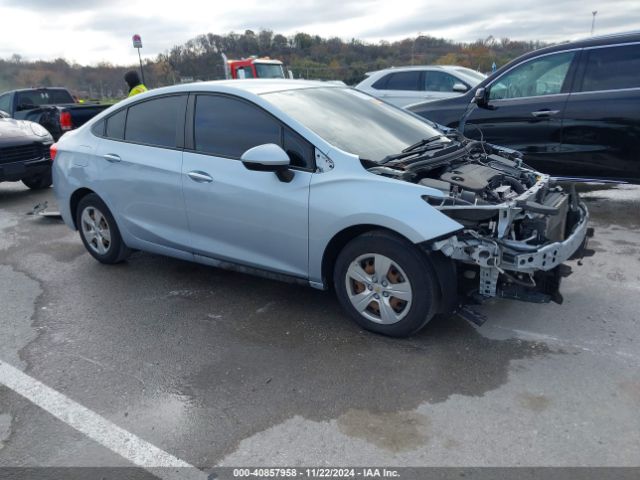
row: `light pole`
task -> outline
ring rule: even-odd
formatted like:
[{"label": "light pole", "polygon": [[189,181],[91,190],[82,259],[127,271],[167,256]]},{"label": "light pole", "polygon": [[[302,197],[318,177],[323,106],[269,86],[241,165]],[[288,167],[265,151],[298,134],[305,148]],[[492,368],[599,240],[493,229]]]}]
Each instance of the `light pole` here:
[{"label": "light pole", "polygon": [[592,11],[592,22],[591,31],[591,35],[592,37],[594,33],[596,16],[598,12],[596,11]]}]

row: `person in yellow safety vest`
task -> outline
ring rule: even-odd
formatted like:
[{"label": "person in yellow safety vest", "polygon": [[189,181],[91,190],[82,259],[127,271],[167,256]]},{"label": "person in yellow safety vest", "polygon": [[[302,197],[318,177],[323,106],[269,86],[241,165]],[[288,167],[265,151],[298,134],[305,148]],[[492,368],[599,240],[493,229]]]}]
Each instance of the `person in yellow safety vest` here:
[{"label": "person in yellow safety vest", "polygon": [[137,72],[133,70],[127,72],[124,77],[126,82],[129,87],[129,92],[128,97],[134,96],[134,95],[148,91],[147,87],[141,82]]}]

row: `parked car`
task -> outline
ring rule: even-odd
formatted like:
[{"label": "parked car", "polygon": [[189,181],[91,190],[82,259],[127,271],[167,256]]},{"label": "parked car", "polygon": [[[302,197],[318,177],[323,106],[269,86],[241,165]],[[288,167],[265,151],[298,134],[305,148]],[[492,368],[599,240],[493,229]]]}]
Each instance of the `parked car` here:
[{"label": "parked car", "polygon": [[560,277],[568,272],[560,264],[577,252],[586,237],[588,212],[577,196],[552,184],[548,176],[525,167],[518,153],[454,135],[446,136],[418,117],[356,90],[322,82],[287,80],[234,80],[167,87],[123,101],[63,138],[52,148],[55,195],[66,225],[78,230],[86,248],[98,261],[109,264],[123,261],[132,249],[154,252],[200,263],[291,280],[321,289],[334,288],[342,305],[363,328],[393,336],[408,335],[422,328],[437,312],[454,312],[465,298],[481,299],[496,296],[541,302],[561,299],[558,292]]},{"label": "parked car", "polygon": [[354,88],[380,98],[397,106],[402,107],[419,102],[436,100],[458,96],[466,92],[486,78],[484,74],[468,68],[459,66],[422,66],[396,67],[368,73],[366,78]]},{"label": "parked car", "polygon": [[81,126],[90,119],[110,106],[98,104],[83,104],[77,103],[69,91],[64,88],[50,88],[32,88],[9,91],[0,94],[0,110],[4,110],[12,117],[19,120],[29,120],[40,124],[48,130],[56,141],[66,132]]},{"label": "parked car", "polygon": [[580,177],[640,182],[640,157],[638,153],[640,138],[640,32],[605,36],[552,46],[526,54],[506,65],[464,95],[450,99],[410,106],[409,110],[445,126],[457,128],[474,98],[479,95],[478,108],[469,113],[463,133],[470,138],[480,138],[521,151],[526,154],[527,163],[544,172],[559,176]]},{"label": "parked car", "polygon": [[31,189],[39,189],[49,187],[51,183],[51,170],[50,147],[53,143],[53,137],[40,125],[32,122],[10,119],[7,113],[0,110],[0,182],[7,181],[21,181]]}]

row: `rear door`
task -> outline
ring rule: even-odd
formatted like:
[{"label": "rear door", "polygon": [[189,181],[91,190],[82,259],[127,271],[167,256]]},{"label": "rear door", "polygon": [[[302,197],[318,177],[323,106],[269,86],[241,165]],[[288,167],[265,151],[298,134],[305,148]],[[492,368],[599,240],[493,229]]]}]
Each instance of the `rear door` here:
[{"label": "rear door", "polygon": [[131,247],[159,251],[163,248],[189,250],[189,234],[184,207],[181,182],[182,148],[187,95],[169,95],[138,102],[107,117],[104,135],[97,148],[97,157],[94,162],[100,169],[97,180],[99,191],[116,217],[120,228],[124,229],[134,243]]},{"label": "rear door", "polygon": [[584,50],[575,86],[566,107],[563,123],[562,145],[563,167],[561,173],[583,177],[612,178],[640,181],[640,83],[640,43],[589,48]]},{"label": "rear door", "polygon": [[[193,251],[200,261],[226,261],[304,278],[308,277],[308,209],[309,187],[314,166],[314,147],[274,117],[253,103],[240,98],[226,95],[201,94],[191,96],[189,105],[182,180],[186,209],[193,240]],[[273,172],[249,170],[239,158],[249,148],[268,143],[274,143],[282,146],[289,155],[295,175],[290,182],[282,182]]]},{"label": "rear door", "polygon": [[555,173],[558,168],[558,154],[560,150],[562,119],[569,93],[577,58],[578,51],[569,51],[548,54],[527,60],[515,66],[493,81],[489,86],[489,101],[492,109],[476,108],[468,118],[465,128],[465,135],[472,138],[482,138],[496,144],[510,147],[521,151],[526,154],[527,161],[537,168],[547,173]]}]

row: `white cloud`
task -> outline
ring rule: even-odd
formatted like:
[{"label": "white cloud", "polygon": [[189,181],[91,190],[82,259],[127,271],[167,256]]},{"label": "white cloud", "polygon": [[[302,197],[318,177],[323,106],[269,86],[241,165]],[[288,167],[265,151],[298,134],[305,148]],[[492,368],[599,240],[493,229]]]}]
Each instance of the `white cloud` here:
[{"label": "white cloud", "polygon": [[138,32],[144,40],[143,55],[152,57],[174,45],[183,43],[199,34],[210,32],[222,34],[235,30],[269,28],[279,33],[292,34],[302,31],[323,36],[337,36],[345,39],[358,38],[368,41],[393,40],[414,36],[419,32],[460,41],[471,41],[489,36],[518,39],[556,41],[576,39],[588,35],[591,23],[591,10],[599,10],[596,26],[597,34],[640,29],[640,3],[636,0],[514,0],[507,5],[503,0],[458,0],[454,2],[407,0],[285,0],[269,3],[258,0],[235,0],[231,2],[199,2],[195,0],[157,0],[72,0],[61,2],[46,0],[0,0],[0,16],[3,20],[0,58],[17,53],[29,59],[47,59],[62,57],[84,64],[93,64],[104,61],[119,64],[134,64],[137,60],[137,55],[131,44],[131,35]]}]

